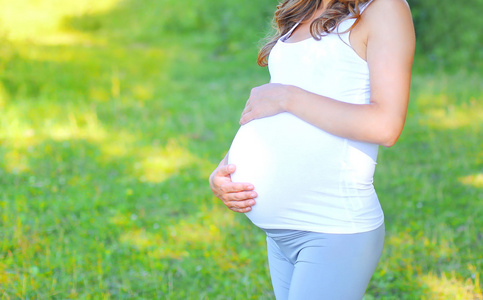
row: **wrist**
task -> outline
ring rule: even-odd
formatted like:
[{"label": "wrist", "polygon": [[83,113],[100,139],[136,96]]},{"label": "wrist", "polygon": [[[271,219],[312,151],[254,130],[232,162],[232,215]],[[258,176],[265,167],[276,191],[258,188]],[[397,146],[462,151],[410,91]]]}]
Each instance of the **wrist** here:
[{"label": "wrist", "polygon": [[283,110],[283,111],[290,112],[291,110],[292,104],[294,101],[294,96],[296,93],[296,91],[297,87],[290,85],[286,85],[285,88],[285,97],[283,97],[283,101],[281,102],[281,106]]}]

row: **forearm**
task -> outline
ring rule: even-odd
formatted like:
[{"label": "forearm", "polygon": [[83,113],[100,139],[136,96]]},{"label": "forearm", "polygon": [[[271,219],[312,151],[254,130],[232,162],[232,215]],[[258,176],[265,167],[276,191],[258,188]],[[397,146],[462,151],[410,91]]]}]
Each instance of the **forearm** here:
[{"label": "forearm", "polygon": [[387,147],[391,146],[395,143],[401,132],[404,124],[406,114],[405,113],[406,109],[395,109],[385,105],[378,104],[377,102],[369,104],[352,104],[339,101],[326,97],[315,94],[293,86],[287,86],[287,95],[286,99],[283,103],[283,109],[288,112],[325,131],[335,135],[350,139],[379,144]]}]

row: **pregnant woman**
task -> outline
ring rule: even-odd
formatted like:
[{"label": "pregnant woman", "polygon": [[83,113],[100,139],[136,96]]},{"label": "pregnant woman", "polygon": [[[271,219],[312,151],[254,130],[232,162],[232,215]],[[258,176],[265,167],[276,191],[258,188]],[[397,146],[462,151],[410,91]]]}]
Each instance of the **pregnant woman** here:
[{"label": "pregnant woman", "polygon": [[287,0],[280,4],[275,12],[276,34],[260,51],[257,63],[262,66],[268,65],[271,78],[270,83],[252,89],[240,121],[241,126],[227,155],[210,177],[210,188],[232,211],[244,213],[257,226],[266,231],[268,259],[274,291],[277,299],[306,300],[310,299],[349,300],[362,298],[381,255],[384,239],[384,216],[372,182],[379,145],[390,147],[396,142],[404,126],[408,102],[411,72],[415,43],[414,31],[409,7],[404,0]]}]

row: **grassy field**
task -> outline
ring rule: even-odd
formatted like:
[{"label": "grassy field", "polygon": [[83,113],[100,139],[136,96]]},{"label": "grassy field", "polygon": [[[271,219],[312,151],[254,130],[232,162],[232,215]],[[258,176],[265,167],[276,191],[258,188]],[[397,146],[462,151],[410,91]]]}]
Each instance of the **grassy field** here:
[{"label": "grassy field", "polygon": [[[243,216],[229,211],[211,195],[206,179],[227,150],[238,127],[238,119],[251,87],[268,82],[267,70],[256,66],[257,40],[265,34],[274,2],[267,0],[249,0],[242,9],[233,1],[80,0],[75,2],[26,0],[12,1],[0,0],[0,217],[0,299],[273,299],[265,255],[264,235]],[[389,149],[381,148],[375,182],[386,217],[387,235],[384,253],[364,299],[482,299],[481,270],[483,263],[483,110],[482,73],[424,74],[424,60],[417,58],[407,125],[396,146]]]}]

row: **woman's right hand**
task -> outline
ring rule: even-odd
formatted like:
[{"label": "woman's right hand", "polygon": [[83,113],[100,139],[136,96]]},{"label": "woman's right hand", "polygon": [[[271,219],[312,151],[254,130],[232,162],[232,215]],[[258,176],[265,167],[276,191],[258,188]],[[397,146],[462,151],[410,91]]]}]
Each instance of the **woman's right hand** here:
[{"label": "woman's right hand", "polygon": [[209,179],[210,187],[216,197],[223,201],[224,204],[231,210],[236,212],[245,213],[251,211],[251,207],[256,204],[254,199],[257,195],[252,184],[246,183],[232,183],[230,175],[236,171],[235,165],[224,165],[220,164],[211,174]]}]

